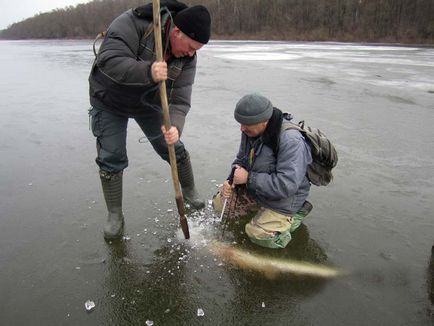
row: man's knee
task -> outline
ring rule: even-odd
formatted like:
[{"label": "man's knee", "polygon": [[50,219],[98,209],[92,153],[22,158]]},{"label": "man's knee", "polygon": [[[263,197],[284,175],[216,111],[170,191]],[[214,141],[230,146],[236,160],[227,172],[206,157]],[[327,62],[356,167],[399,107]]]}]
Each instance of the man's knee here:
[{"label": "man's knee", "polygon": [[[154,149],[157,154],[164,160],[168,162],[169,162],[169,157],[168,146],[163,137],[158,138],[160,139],[155,139],[151,142]],[[178,162],[182,162],[188,155],[183,143],[179,141],[174,145],[175,147],[175,153],[177,161]]]},{"label": "man's knee", "polygon": [[101,170],[114,173],[119,172],[126,168],[128,165],[128,161],[126,147],[126,133],[128,118],[121,116],[102,110],[93,107],[89,112],[91,123],[92,132],[96,138],[97,155],[96,162]]},{"label": "man's knee", "polygon": [[123,134],[119,134],[115,135],[106,136],[104,135],[97,138],[97,156],[96,161],[99,167],[103,170],[111,172],[118,172],[124,170],[128,165],[128,160],[125,140]]},{"label": "man's knee", "polygon": [[291,239],[291,235],[290,231],[291,227],[291,217],[266,209],[261,209],[252,219],[249,223],[246,224],[245,229],[247,235],[252,242],[258,245],[269,248],[285,248]]},{"label": "man's knee", "polygon": [[115,173],[119,172],[125,169],[128,165],[128,160],[126,152],[110,152],[101,148],[99,149],[97,159],[96,157],[96,162],[100,169],[108,172]]}]

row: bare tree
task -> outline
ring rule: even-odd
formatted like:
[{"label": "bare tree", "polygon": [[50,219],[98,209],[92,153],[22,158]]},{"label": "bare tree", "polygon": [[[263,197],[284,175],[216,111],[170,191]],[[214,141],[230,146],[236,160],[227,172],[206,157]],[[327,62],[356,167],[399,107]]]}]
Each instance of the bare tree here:
[{"label": "bare tree", "polygon": [[[188,5],[203,4],[211,11],[213,38],[268,39],[297,40],[322,40],[400,42],[434,43],[434,0],[429,0],[184,0]],[[99,31],[104,31],[115,17],[126,10],[145,3],[139,0],[94,0],[88,3],[39,14],[15,24],[0,32],[0,37],[16,39],[37,38],[93,38]]]}]

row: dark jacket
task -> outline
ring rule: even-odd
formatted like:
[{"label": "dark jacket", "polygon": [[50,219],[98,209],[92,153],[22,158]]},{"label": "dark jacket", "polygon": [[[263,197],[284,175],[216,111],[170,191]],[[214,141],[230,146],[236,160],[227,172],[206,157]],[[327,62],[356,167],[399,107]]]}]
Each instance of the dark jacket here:
[{"label": "dark jacket", "polygon": [[[89,77],[90,91],[90,102],[92,106],[130,117],[137,117],[146,110],[161,110],[158,84],[153,82],[150,72],[150,68],[156,57],[154,47],[154,35],[152,27],[152,19],[143,18],[136,15],[134,10],[128,10],[115,19],[108,28],[107,33],[97,55]],[[168,60],[168,78],[166,84],[171,122],[182,132],[186,115],[190,108],[192,87],[196,70],[196,54],[194,57],[174,58]],[[166,51],[170,51],[170,43],[168,39],[169,32],[173,27],[169,13],[167,11],[162,14],[161,20],[163,43]]]},{"label": "dark jacket", "polygon": [[[248,191],[258,202],[262,206],[286,215],[291,215],[297,212],[301,208],[309,193],[310,187],[310,183],[306,175],[307,167],[312,161],[310,148],[299,131],[291,129],[280,132],[282,122],[282,118],[280,110],[279,118],[270,120],[266,130],[263,135],[255,139],[249,138],[246,134],[242,133],[240,146],[238,155],[234,163],[242,166],[248,170],[249,174],[247,186]],[[251,149],[254,149],[254,156],[251,155]],[[276,109],[274,109],[273,117],[276,116]],[[272,139],[277,137],[277,141]]]}]

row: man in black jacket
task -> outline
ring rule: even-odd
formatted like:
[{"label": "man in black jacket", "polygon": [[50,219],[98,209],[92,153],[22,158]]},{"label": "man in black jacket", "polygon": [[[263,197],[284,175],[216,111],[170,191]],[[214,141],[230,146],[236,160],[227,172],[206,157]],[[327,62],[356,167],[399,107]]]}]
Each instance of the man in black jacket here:
[{"label": "man in black jacket", "polygon": [[[92,130],[96,138],[97,150],[96,162],[100,169],[100,177],[108,212],[108,220],[103,232],[106,239],[114,239],[122,234],[124,222],[122,210],[122,179],[123,171],[128,165],[126,146],[127,125],[129,118],[134,118],[139,125],[157,153],[165,160],[169,161],[167,144],[175,144],[179,178],[185,200],[197,209],[204,207],[204,201],[200,199],[195,187],[192,168],[189,155],[179,138],[182,132],[186,116],[190,108],[192,87],[196,70],[196,51],[210,40],[210,16],[208,10],[202,5],[189,7],[174,0],[161,1],[161,23],[164,53],[164,62],[155,62],[155,43],[153,29],[152,3],[125,12],[115,19],[109,27],[97,55],[89,77]],[[158,84],[165,79],[172,127],[168,131],[164,127]]]}]

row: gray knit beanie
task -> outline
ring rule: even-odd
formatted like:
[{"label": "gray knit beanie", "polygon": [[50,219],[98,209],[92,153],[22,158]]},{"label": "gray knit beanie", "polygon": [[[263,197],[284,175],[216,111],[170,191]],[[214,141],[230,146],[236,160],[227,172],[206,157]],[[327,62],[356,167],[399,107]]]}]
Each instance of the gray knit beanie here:
[{"label": "gray knit beanie", "polygon": [[256,124],[267,120],[271,118],[273,111],[273,106],[271,102],[265,97],[257,93],[254,93],[243,96],[238,102],[235,107],[234,116],[235,120],[241,124],[248,125]]}]

